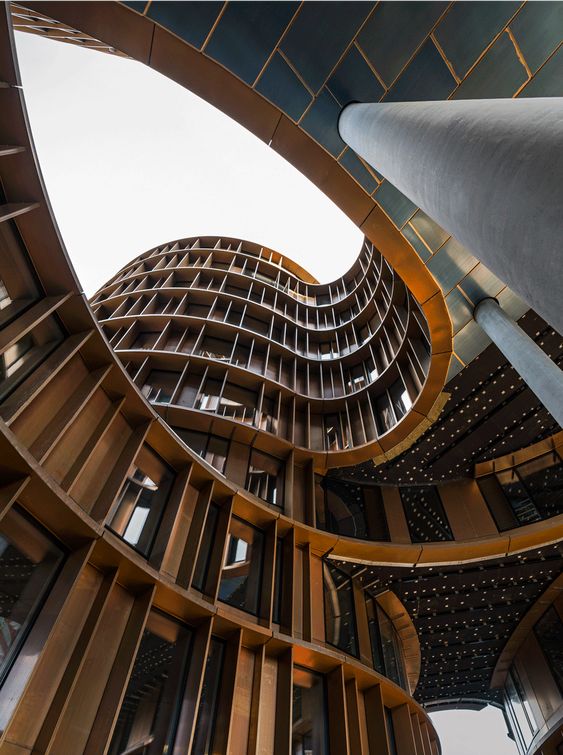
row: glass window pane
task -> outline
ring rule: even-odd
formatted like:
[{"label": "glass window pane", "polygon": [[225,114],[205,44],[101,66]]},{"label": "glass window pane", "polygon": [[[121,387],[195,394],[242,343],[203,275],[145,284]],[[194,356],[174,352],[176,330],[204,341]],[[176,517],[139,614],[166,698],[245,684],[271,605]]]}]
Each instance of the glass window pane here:
[{"label": "glass window pane", "polygon": [[284,466],[283,462],[269,455],[253,449],[251,453],[249,467],[247,477],[246,488],[252,493],[270,504],[278,506],[283,506],[283,478]]},{"label": "glass window pane", "polygon": [[192,584],[197,590],[204,591],[213,545],[215,538],[220,508],[216,504],[211,503],[208,509],[202,537],[199,549],[193,577]]},{"label": "glass window pane", "polygon": [[324,676],[300,667],[294,667],[293,671],[292,728],[292,755],[328,755],[327,716],[325,681]]},{"label": "glass window pane", "polygon": [[371,596],[367,594],[366,599],[366,605],[368,620],[368,625],[372,650],[373,663],[376,671],[382,675],[386,674],[383,655],[383,651],[381,643],[381,635],[379,627],[379,623],[376,600]]},{"label": "glass window pane", "polygon": [[453,536],[440,499],[434,486],[402,486],[400,491],[412,541],[415,543],[452,540]]},{"label": "glass window pane", "polygon": [[535,624],[534,631],[539,643],[547,659],[549,666],[562,694],[563,694],[563,622],[556,609],[552,605],[545,613],[539,621]]},{"label": "glass window pane", "polygon": [[183,691],[184,670],[188,656],[191,633],[189,629],[156,611],[151,611],[140,644],[110,746],[109,755],[123,755],[133,753],[140,755],[155,751],[165,751],[172,746],[176,729],[179,701]]},{"label": "glass window pane", "polygon": [[381,640],[381,644],[385,669],[385,675],[399,686],[406,687],[406,681],[402,661],[398,638],[392,622],[385,612],[378,605],[377,610]]},{"label": "glass window pane", "polygon": [[49,317],[34,327],[32,331],[13,344],[0,355],[0,401],[5,399],[42,361],[46,359],[63,340],[63,333],[55,317]]},{"label": "glass window pane", "polygon": [[180,372],[152,370],[149,374],[142,390],[147,399],[156,403],[170,403],[174,392],[180,378]]},{"label": "glass window pane", "polygon": [[329,643],[352,655],[357,656],[357,644],[352,581],[348,576],[326,560],[323,565],[326,636]]},{"label": "glass window pane", "polygon": [[207,660],[202,687],[191,755],[211,755],[217,706],[218,694],[222,671],[225,648],[224,642],[212,637]]},{"label": "glass window pane", "polygon": [[346,536],[367,539],[368,533],[362,488],[355,484],[327,477],[322,477],[321,484],[325,491],[326,524],[329,531]]},{"label": "glass window pane", "polygon": [[512,675],[509,673],[506,680],[505,689],[509,706],[513,715],[513,720],[516,724],[518,728],[518,732],[523,742],[526,749],[531,742],[533,735],[524,708],[513,679]]},{"label": "glass window pane", "polygon": [[16,509],[12,509],[5,516],[0,526],[0,683],[7,672],[25,635],[54,579],[59,566],[63,559],[63,551]]},{"label": "glass window pane", "polygon": [[110,525],[111,529],[133,547],[144,555],[149,555],[174,478],[174,473],[149,447],[143,446],[130,470],[129,474],[118,495],[117,506]]},{"label": "glass window pane", "polygon": [[543,519],[558,515],[563,512],[563,464],[557,453],[551,452],[518,467],[517,472],[531,496],[539,515]]},{"label": "glass window pane", "polygon": [[36,280],[35,272],[26,252],[14,221],[0,223],[0,326],[4,326],[16,317],[28,306],[40,297],[40,290]]},{"label": "glass window pane", "polygon": [[531,497],[517,474],[515,470],[507,470],[496,474],[497,478],[508,501],[518,521],[521,525],[540,520],[540,515]]},{"label": "glass window pane", "polygon": [[218,599],[255,615],[258,613],[261,583],[264,536],[262,532],[236,517],[231,518],[225,558],[221,575]]}]

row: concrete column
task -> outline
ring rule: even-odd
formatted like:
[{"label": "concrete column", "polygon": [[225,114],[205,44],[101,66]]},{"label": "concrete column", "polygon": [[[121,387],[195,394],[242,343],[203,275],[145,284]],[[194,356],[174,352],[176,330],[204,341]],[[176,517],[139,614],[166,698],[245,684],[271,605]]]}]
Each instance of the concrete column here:
[{"label": "concrete column", "polygon": [[508,360],[521,377],[559,424],[563,427],[563,372],[548,356],[502,309],[495,299],[488,298],[481,301],[474,310],[474,318]]},{"label": "concrete column", "polygon": [[521,98],[511,99],[397,103],[350,104],[341,112],[339,128],[342,139],[386,178],[466,247],[556,329],[563,334],[563,310],[561,290],[563,273],[563,98]]}]

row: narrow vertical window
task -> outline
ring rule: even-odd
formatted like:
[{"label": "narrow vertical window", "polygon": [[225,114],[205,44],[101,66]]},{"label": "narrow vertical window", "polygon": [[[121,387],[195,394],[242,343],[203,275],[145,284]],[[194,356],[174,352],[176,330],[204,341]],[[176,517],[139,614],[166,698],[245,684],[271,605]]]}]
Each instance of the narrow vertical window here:
[{"label": "narrow vertical window", "polygon": [[111,529],[130,545],[144,555],[149,555],[174,479],[174,473],[149,447],[143,446],[138,455],[118,496],[116,509],[110,524]]},{"label": "narrow vertical window", "polygon": [[36,526],[16,509],[12,509],[5,516],[0,527],[0,684],[4,679],[14,659],[50,588],[63,558],[63,551]]},{"label": "narrow vertical window", "polygon": [[256,615],[258,611],[260,595],[264,538],[263,532],[236,517],[232,516],[219,588],[219,600]]},{"label": "narrow vertical window", "polygon": [[325,561],[323,566],[325,619],[327,642],[352,655],[358,656],[352,580],[349,576],[331,564]]},{"label": "narrow vertical window", "polygon": [[292,755],[328,755],[327,714],[325,680],[324,676],[297,666],[293,670],[292,727]]},{"label": "narrow vertical window", "polygon": [[190,647],[191,631],[186,627],[154,610],[150,614],[141,640],[109,749],[108,755],[125,755],[131,753],[167,752],[172,748],[176,731],[179,706],[184,687],[186,666]]},{"label": "narrow vertical window", "polygon": [[224,642],[216,638],[212,638],[207,659],[199,705],[191,755],[210,755],[214,752],[212,748],[219,692],[225,649]]}]

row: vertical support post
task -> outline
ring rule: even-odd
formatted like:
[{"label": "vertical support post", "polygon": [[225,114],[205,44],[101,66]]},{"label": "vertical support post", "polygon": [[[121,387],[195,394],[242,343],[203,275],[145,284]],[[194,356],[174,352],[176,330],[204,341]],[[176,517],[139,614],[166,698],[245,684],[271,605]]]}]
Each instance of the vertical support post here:
[{"label": "vertical support post", "polygon": [[475,308],[474,317],[476,321],[506,357],[528,386],[552,415],[559,425],[563,426],[563,372],[549,357],[504,311],[494,299],[488,298],[482,300]]}]

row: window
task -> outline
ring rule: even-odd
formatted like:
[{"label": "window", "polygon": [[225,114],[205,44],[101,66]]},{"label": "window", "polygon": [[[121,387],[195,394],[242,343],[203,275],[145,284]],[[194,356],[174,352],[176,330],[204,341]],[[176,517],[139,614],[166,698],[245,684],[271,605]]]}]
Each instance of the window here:
[{"label": "window", "polygon": [[540,518],[544,519],[563,513],[563,463],[556,452],[551,452],[517,467],[516,471],[529,493]]},{"label": "window", "polygon": [[224,602],[248,612],[257,615],[261,588],[262,566],[264,543],[264,536],[262,531],[233,516],[231,519],[227,545],[220,581],[218,599]]},{"label": "window", "polygon": [[281,620],[282,606],[283,576],[284,542],[283,538],[278,537],[276,545],[275,576],[274,574],[274,595],[272,617],[273,623],[280,624]]},{"label": "window", "polygon": [[532,721],[530,708],[524,704],[524,698],[519,680],[513,668],[508,674],[505,685],[505,705],[512,728],[522,751],[526,751],[531,743],[536,727]]},{"label": "window", "polygon": [[405,486],[400,488],[400,493],[403,504],[410,533],[413,543],[453,540],[453,536],[440,499],[435,486]]},{"label": "window", "polygon": [[140,332],[137,336],[132,346],[133,349],[152,349],[155,345],[162,331],[155,332]]},{"label": "window", "polygon": [[394,727],[391,709],[385,706],[385,714],[386,728],[387,732],[390,751],[390,755],[397,755],[397,748]]},{"label": "window", "polygon": [[358,485],[327,477],[323,477],[320,482],[324,492],[324,498],[325,510],[323,518],[325,522],[326,530],[348,536],[366,539],[368,537],[362,489]]},{"label": "window", "polygon": [[110,524],[111,529],[139,552],[146,556],[150,553],[174,478],[174,472],[147,446],[143,446],[130,470],[127,478],[118,495],[116,509]]},{"label": "window", "polygon": [[[35,277],[35,272],[25,250],[14,221],[0,223],[0,269],[2,273],[0,280],[0,327],[4,326],[40,297],[40,290]],[[1,198],[2,203],[6,200]]]},{"label": "window", "polygon": [[327,642],[353,656],[357,656],[357,644],[352,579],[326,560],[323,565],[324,589],[325,624]]},{"label": "window", "polygon": [[0,356],[0,401],[5,399],[42,361],[48,357],[63,340],[63,333],[55,317],[49,317],[37,324],[32,330],[6,349]]},{"label": "window", "polygon": [[255,417],[258,397],[256,392],[231,383],[226,383],[221,397],[218,401],[218,405],[217,412],[223,416],[230,417],[244,423],[253,424]]},{"label": "window", "polygon": [[270,504],[283,507],[283,496],[284,488],[283,481],[285,467],[284,463],[274,457],[256,450],[252,448],[247,477],[246,486],[247,490]]},{"label": "window", "polygon": [[206,584],[212,552],[212,548],[215,540],[220,509],[218,505],[212,502],[208,508],[202,538],[199,549],[193,577],[192,584],[196,589],[202,592],[206,591]]},{"label": "window", "polygon": [[229,449],[229,441],[218,436],[202,432],[189,430],[182,428],[173,428],[174,432],[193,450],[220,472],[224,474],[224,470]]},{"label": "window", "polygon": [[212,637],[210,644],[203,681],[191,753],[193,755],[210,755],[214,752],[213,747],[213,738],[219,693],[225,650],[224,642]]},{"label": "window", "polygon": [[222,339],[206,336],[203,340],[200,349],[200,353],[203,357],[219,360],[229,360],[232,352],[233,346],[232,342],[229,342]]},{"label": "window", "polygon": [[341,423],[341,416],[338,414],[329,414],[324,416],[325,444],[325,449],[329,451],[343,450],[349,448],[349,442],[347,437],[346,426]]},{"label": "window", "polygon": [[404,662],[401,641],[390,618],[381,607],[373,596],[366,594],[366,606],[374,666],[377,671],[408,691],[408,684]]},{"label": "window", "polygon": [[389,391],[393,405],[394,412],[397,419],[402,418],[411,407],[412,403],[409,394],[402,381],[399,379],[390,387]]},{"label": "window", "polygon": [[195,408],[204,411],[210,411],[215,412],[219,405],[219,398],[222,387],[222,381],[217,379],[207,378],[203,388],[195,403]]},{"label": "window", "polygon": [[387,432],[394,426],[396,422],[395,418],[388,394],[386,393],[377,398],[375,404],[375,416],[378,433],[381,435]]},{"label": "window", "polygon": [[152,370],[148,376],[142,391],[148,400],[157,403],[171,403],[174,392],[180,378],[180,373],[170,371]]},{"label": "window", "polygon": [[7,513],[0,526],[0,683],[3,681],[54,580],[56,574],[63,559],[63,551],[24,515],[14,508]]},{"label": "window", "polygon": [[536,624],[534,628],[534,632],[539,643],[546,657],[549,666],[562,694],[563,694],[563,622],[555,607],[551,606],[544,614]]},{"label": "window", "polygon": [[529,493],[515,470],[511,469],[498,473],[496,476],[520,526],[526,524],[542,519]]},{"label": "window", "polygon": [[515,526],[521,526],[555,516],[563,512],[563,463],[557,452],[551,452],[513,468],[484,477],[478,481],[482,492],[500,530],[505,530]]},{"label": "window", "polygon": [[293,670],[292,727],[292,755],[328,755],[326,688],[324,676],[301,667],[295,666]]},{"label": "window", "polygon": [[144,755],[150,752],[165,752],[172,748],[176,731],[178,709],[183,690],[184,673],[189,655],[191,631],[186,627],[154,610],[150,614],[139,647],[111,742],[108,755],[123,755],[127,754]]}]

